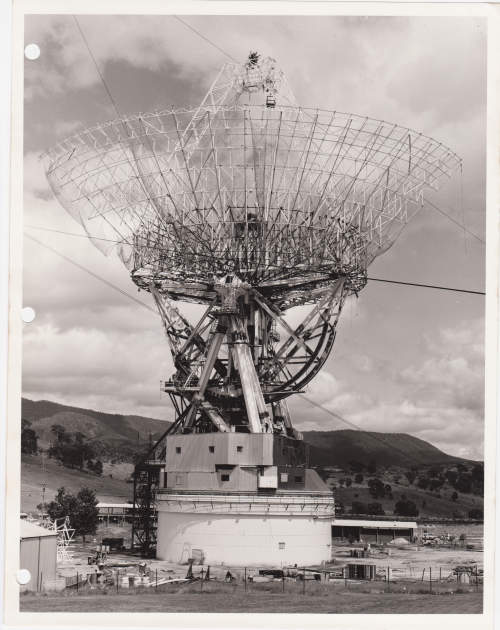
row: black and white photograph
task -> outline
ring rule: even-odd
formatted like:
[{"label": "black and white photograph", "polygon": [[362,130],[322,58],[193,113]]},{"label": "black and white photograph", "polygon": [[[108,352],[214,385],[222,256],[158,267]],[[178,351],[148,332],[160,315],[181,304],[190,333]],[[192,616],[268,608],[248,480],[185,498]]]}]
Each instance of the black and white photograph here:
[{"label": "black and white photograph", "polygon": [[23,95],[13,132],[19,156],[22,204],[11,204],[11,261],[17,278],[19,335],[10,327],[9,353],[18,352],[19,370],[9,372],[9,412],[6,473],[17,485],[9,500],[6,548],[15,548],[13,576],[17,622],[83,624],[103,613],[142,613],[126,622],[147,627],[153,613],[175,613],[287,615],[293,628],[306,613],[308,628],[330,615],[352,615],[364,629],[363,615],[407,615],[408,623],[425,623],[422,616],[473,615],[478,627],[491,627],[493,568],[496,321],[486,325],[488,299],[495,313],[496,272],[487,265],[487,252],[496,253],[498,228],[488,232],[488,203],[489,17],[484,4],[419,14],[395,3],[390,14],[376,14],[376,3],[340,15],[326,2],[323,12],[269,14],[234,3],[198,11],[110,11],[103,7],[44,11],[42,2],[37,12],[24,11],[12,50]]}]

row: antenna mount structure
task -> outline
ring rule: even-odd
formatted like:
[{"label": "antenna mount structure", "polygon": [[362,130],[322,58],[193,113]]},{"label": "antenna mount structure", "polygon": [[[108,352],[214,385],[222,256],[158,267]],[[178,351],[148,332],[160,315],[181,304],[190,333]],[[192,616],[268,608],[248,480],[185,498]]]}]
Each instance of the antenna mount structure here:
[{"label": "antenna mount structure", "polygon": [[[123,117],[76,134],[45,153],[46,172],[53,191],[70,214],[81,223],[94,244],[107,254],[115,251],[129,269],[135,285],[154,296],[170,348],[176,373],[162,386],[174,402],[177,414],[172,433],[241,432],[298,436],[291,423],[286,402],[291,395],[303,389],[319,371],[332,351],[340,313],[348,295],[357,295],[365,285],[368,265],[390,247],[423,202],[424,190],[435,189],[461,165],[458,156],[441,143],[405,127],[349,113],[299,107],[277,62],[252,51],[244,64],[226,63],[200,105],[193,109],[174,109]],[[190,323],[177,306],[182,301],[206,306],[198,322]],[[288,310],[306,306],[301,323],[291,326],[286,317]]]}]

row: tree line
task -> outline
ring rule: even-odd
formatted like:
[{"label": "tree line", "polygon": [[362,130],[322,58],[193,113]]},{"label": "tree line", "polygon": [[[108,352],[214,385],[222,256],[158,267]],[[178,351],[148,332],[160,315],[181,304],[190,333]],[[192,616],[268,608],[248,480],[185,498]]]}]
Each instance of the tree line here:
[{"label": "tree line", "polygon": [[[69,468],[82,470],[85,468],[99,476],[103,473],[103,463],[97,456],[95,447],[82,432],[68,432],[61,424],[53,424],[50,429],[53,436],[53,439],[47,451],[49,457],[58,461],[64,466]],[[21,452],[26,454],[35,455],[41,450],[38,445],[39,438],[32,426],[30,420],[22,419],[21,443]]]}]

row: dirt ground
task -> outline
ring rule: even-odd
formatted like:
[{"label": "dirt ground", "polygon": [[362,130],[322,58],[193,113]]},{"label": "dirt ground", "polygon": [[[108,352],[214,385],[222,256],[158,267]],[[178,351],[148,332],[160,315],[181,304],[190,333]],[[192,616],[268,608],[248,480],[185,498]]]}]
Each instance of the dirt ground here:
[{"label": "dirt ground", "polygon": [[[454,569],[458,566],[470,566],[474,575],[477,566],[480,576],[483,565],[483,553],[478,549],[469,550],[465,547],[439,548],[412,545],[373,547],[369,558],[352,558],[351,549],[363,549],[362,545],[333,545],[331,562],[324,566],[321,581],[314,580],[311,572],[305,582],[291,578],[270,582],[247,582],[245,587],[245,579],[258,575],[257,567],[234,567],[210,565],[210,581],[180,582],[162,582],[187,578],[188,566],[156,559],[145,560],[125,552],[108,554],[105,565],[105,573],[112,578],[107,585],[93,586],[88,575],[97,572],[96,564],[88,564],[88,557],[94,555],[97,542],[106,536],[123,537],[128,545],[129,526],[101,527],[95,539],[71,544],[71,558],[58,565],[58,575],[74,582],[78,574],[80,588],[70,587],[59,593],[24,594],[20,601],[21,611],[81,611],[232,612],[398,613],[480,613],[482,609],[482,581],[458,582]],[[349,563],[377,565],[376,581],[368,582],[329,577],[342,575],[342,568]],[[125,584],[130,576],[140,576],[140,565],[145,562],[148,586],[129,588]],[[193,565],[194,578],[205,578],[208,565]],[[235,581],[227,584],[224,580],[229,569]],[[470,530],[468,536],[479,538],[479,532]],[[391,579],[387,583],[387,567]],[[431,533],[445,533],[437,530]]]},{"label": "dirt ground", "polygon": [[[408,545],[399,547],[389,546],[383,548],[372,547],[369,558],[351,558],[351,550],[355,548],[361,549],[363,545],[333,545],[332,550],[332,562],[323,567],[316,567],[342,576],[342,567],[349,563],[364,564],[376,564],[378,581],[374,585],[382,584],[387,578],[388,568],[391,583],[394,591],[398,582],[402,585],[409,581],[408,592],[428,589],[430,582],[436,583],[434,589],[439,585],[449,585],[455,590],[460,587],[453,569],[458,566],[469,567],[474,575],[476,569],[481,574],[483,566],[483,552],[478,550],[468,550],[464,547],[448,548],[436,548],[424,546]],[[125,552],[108,554],[105,567],[108,572],[122,579],[126,576],[139,576],[140,564],[145,562],[147,575],[152,586],[158,581],[187,578],[188,566],[156,559],[145,560]],[[97,571],[96,564],[88,565],[88,557],[95,554],[96,542],[107,536],[126,536],[127,532],[126,528],[116,525],[100,530],[95,542],[91,540],[84,545],[80,541],[71,545],[71,556],[69,560],[58,565],[58,576],[76,579],[77,572],[80,580]],[[243,584],[245,575],[249,578],[258,573],[258,568],[252,567],[237,567],[210,565],[210,577],[223,583],[228,569],[239,584]],[[194,577],[203,577],[209,565],[193,565]],[[323,581],[327,581],[327,575],[323,574]]]}]

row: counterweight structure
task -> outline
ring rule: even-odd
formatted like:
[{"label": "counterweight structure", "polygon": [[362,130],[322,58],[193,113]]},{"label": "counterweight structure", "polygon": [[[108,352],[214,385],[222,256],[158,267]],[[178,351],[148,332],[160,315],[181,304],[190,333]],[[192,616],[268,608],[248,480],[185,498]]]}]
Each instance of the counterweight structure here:
[{"label": "counterweight structure", "polygon": [[[320,370],[332,350],[338,321],[345,299],[365,287],[367,265],[388,249],[423,202],[423,193],[460,166],[459,157],[439,142],[401,126],[352,114],[299,107],[275,61],[252,52],[244,65],[226,63],[199,107],[128,116],[84,131],[57,145],[45,155],[47,176],[57,197],[103,253],[117,252],[137,286],[154,296],[172,355],[175,372],[162,386],[174,403],[176,418],[166,437],[151,452],[138,475],[147,480],[136,497],[148,496],[143,505],[147,521],[152,502],[152,471],[157,470],[158,554],[173,561],[199,547],[211,562],[311,561],[328,559],[333,498],[314,471],[308,468],[307,450],[290,419],[286,398],[303,389]],[[192,302],[205,307],[201,317],[193,325],[178,307],[178,302]],[[152,528],[144,523],[135,532],[145,548],[155,542]],[[303,321],[292,327],[285,314],[295,306]]]}]

